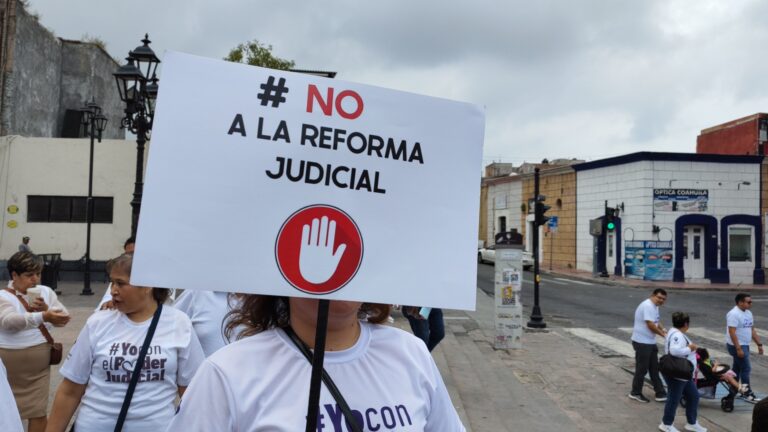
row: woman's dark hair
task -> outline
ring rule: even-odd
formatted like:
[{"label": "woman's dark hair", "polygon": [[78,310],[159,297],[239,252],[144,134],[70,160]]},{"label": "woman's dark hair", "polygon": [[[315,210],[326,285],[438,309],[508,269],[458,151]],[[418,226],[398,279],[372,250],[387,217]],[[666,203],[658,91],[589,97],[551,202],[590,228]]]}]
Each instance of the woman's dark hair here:
[{"label": "woman's dark hair", "polygon": [[679,329],[683,327],[690,322],[690,318],[688,314],[683,312],[674,312],[672,315],[672,322],[674,327]]},{"label": "woman's dark hair", "polygon": [[696,352],[699,356],[699,358],[703,361],[709,359],[710,355],[707,349],[705,348],[697,348]]},{"label": "woman's dark hair", "polygon": [[21,252],[21,251],[13,254],[7,263],[8,274],[12,277],[14,272],[18,275],[28,272],[37,273],[41,273],[43,266],[43,262],[42,258],[30,252]]},{"label": "woman's dark hair", "polygon": [[[288,297],[262,295],[242,294],[232,293],[229,298],[230,304],[237,305],[226,315],[224,333],[228,340],[239,339],[249,336],[274,328],[284,328],[290,326],[290,312]],[[372,303],[363,303],[359,311],[359,317],[367,319],[370,323],[379,324],[385,321],[390,313],[391,305]]]},{"label": "woman's dark hair", "polygon": [[[108,275],[114,270],[121,271],[130,277],[132,265],[133,255],[131,254],[123,254],[108,261],[106,265],[106,271]],[[152,295],[157,303],[165,303],[170,295],[170,290],[166,288],[156,288],[152,287]]]}]

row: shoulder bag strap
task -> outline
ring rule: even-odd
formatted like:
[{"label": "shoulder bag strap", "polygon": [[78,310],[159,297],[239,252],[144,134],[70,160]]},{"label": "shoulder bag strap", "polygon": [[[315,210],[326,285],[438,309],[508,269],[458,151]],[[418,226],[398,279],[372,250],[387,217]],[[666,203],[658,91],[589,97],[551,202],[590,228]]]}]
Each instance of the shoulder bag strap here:
[{"label": "shoulder bag strap", "polygon": [[[20,302],[24,307],[26,311],[30,313],[34,313],[34,312],[24,298],[14,290],[11,290],[9,287],[4,289],[9,292],[15,296]],[[52,336],[46,327],[44,323],[38,326],[39,331],[41,332],[48,343],[52,345],[54,344],[54,340]]]},{"label": "shoulder bag strap", "polygon": [[[325,384],[330,394],[332,395],[339,406],[347,422],[351,427],[352,432],[363,432],[352,412],[349,406],[331,378],[323,368],[322,375],[322,380]],[[282,329],[284,330],[291,340],[310,363],[311,364],[313,359],[313,355],[305,343],[299,339],[291,327],[287,327]]]},{"label": "shoulder bag strap", "polygon": [[121,432],[124,423],[127,416],[127,412],[130,406],[134,391],[138,381],[143,363],[150,344],[156,329],[162,310],[162,304],[159,304],[153,316],[150,326],[146,335],[137,360],[119,415],[114,431],[117,432]]}]

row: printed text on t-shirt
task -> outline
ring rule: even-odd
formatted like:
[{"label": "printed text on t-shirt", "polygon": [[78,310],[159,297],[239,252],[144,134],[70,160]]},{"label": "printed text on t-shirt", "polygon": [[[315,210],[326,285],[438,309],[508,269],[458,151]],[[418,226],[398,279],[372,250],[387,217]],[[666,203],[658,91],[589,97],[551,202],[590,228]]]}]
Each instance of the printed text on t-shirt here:
[{"label": "printed text on t-shirt", "polygon": [[[105,382],[128,383],[135,368],[140,347],[127,342],[120,342],[111,344],[109,351],[109,359],[103,361],[102,367],[106,372]],[[139,382],[158,381],[163,381],[165,378],[165,372],[167,357],[163,355],[161,346],[157,345],[148,347],[147,354],[142,365],[139,377]]]}]

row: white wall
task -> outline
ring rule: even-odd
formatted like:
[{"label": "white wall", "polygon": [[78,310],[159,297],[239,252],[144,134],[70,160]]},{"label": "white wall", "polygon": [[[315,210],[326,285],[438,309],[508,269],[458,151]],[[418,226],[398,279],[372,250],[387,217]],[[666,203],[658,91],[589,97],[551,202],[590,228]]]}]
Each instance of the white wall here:
[{"label": "white wall", "polygon": [[[685,212],[662,212],[653,210],[653,188],[674,188],[707,189],[709,193],[708,210],[704,213],[714,216],[719,222],[725,216],[733,214],[759,215],[760,165],[704,162],[652,161],[639,161],[625,164],[577,172],[577,269],[592,271],[592,237],[589,233],[589,220],[604,215],[604,201],[608,199],[608,206],[612,207],[623,202],[625,207],[621,215],[622,227],[622,257],[624,240],[674,240],[675,221]],[[732,283],[738,283],[745,272],[739,271],[730,278]],[[658,234],[651,233],[654,224],[659,226],[661,230]],[[748,280],[743,282],[751,283],[751,271]],[[751,183],[746,186],[742,182]]]},{"label": "white wall", "polygon": [[[6,260],[17,250],[23,236],[31,237],[30,245],[35,253],[60,253],[63,260],[77,260],[85,254],[86,223],[27,223],[27,195],[88,196],[89,139],[27,138],[14,136],[0,138],[0,203],[3,208],[0,229],[0,260]],[[114,197],[113,224],[93,223],[91,234],[91,257],[95,260],[106,260],[120,253],[125,239],[130,236],[131,214],[130,202],[132,198],[135,176],[136,152],[135,142],[123,140],[105,140],[95,143],[94,160],[93,196]],[[7,208],[12,205],[18,206],[19,212],[11,215]],[[11,229],[8,225],[11,220],[18,222],[18,227]]]},{"label": "white wall", "polygon": [[[499,231],[498,223],[499,217],[506,216],[506,222],[507,230],[516,229],[522,234],[521,220],[521,211],[522,181],[518,178],[508,182],[497,184],[491,184],[488,186],[487,215],[487,228],[486,245],[493,244],[495,236]],[[503,208],[497,208],[498,201],[505,201]]]}]

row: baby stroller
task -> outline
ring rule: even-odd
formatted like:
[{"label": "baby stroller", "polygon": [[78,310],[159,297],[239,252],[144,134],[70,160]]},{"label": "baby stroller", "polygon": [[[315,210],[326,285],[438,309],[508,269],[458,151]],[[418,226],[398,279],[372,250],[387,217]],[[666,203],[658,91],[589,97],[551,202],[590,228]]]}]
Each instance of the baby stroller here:
[{"label": "baby stroller", "polygon": [[[720,399],[720,403],[721,409],[725,412],[732,412],[734,409],[734,402],[737,397],[749,403],[754,404],[759,401],[746,385],[739,386],[735,379],[735,374],[731,371],[729,365],[723,364],[713,363],[710,358],[707,350],[703,348],[697,348],[697,364],[696,383],[700,398],[715,400],[718,384],[727,391],[727,395]],[[683,398],[680,403],[684,407],[687,401]],[[698,376],[700,371],[702,376]]]}]

